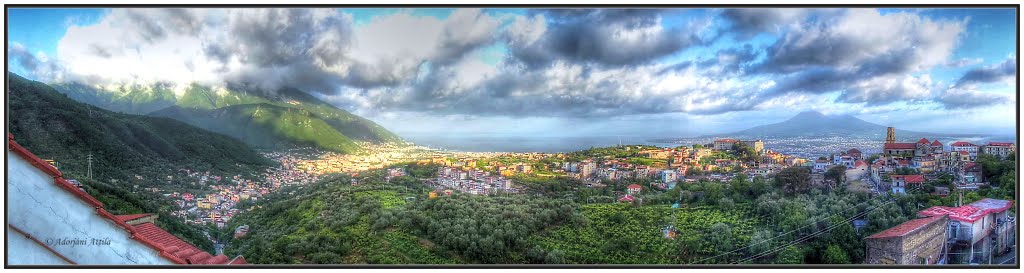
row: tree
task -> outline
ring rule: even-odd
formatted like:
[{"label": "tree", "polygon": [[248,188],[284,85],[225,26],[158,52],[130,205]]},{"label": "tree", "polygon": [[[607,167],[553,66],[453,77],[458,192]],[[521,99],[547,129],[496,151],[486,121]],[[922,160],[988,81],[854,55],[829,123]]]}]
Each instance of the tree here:
[{"label": "tree", "polygon": [[825,179],[833,181],[837,183],[845,181],[845,173],[846,169],[847,169],[845,165],[837,165],[830,168],[825,172],[824,177]]},{"label": "tree", "polygon": [[810,170],[805,167],[796,166],[787,168],[781,171],[775,176],[776,184],[777,186],[782,188],[785,192],[790,194],[807,192],[810,188]]},{"label": "tree", "polygon": [[545,263],[550,264],[563,264],[565,263],[564,256],[564,252],[560,250],[553,250],[549,252],[545,258]]},{"label": "tree", "polygon": [[849,264],[850,260],[846,252],[842,250],[839,246],[835,245],[829,245],[826,250],[823,256],[823,263],[830,264]]},{"label": "tree", "polygon": [[803,264],[805,256],[803,251],[800,247],[791,245],[787,247],[776,257],[775,262],[777,264]]}]

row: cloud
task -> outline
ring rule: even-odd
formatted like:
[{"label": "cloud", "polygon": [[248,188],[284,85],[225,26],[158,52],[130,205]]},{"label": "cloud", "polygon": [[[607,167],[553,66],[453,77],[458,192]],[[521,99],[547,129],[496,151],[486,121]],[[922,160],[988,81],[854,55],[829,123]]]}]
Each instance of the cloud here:
[{"label": "cloud", "polygon": [[[356,25],[351,14],[334,9],[113,9],[94,25],[70,27],[57,46],[58,62],[14,45],[8,51],[14,61],[34,73],[49,78],[109,87],[162,84],[180,89],[190,83],[269,91],[286,86],[313,93],[341,107],[361,113],[384,114],[397,111],[449,115],[604,118],[625,115],[655,115],[669,113],[712,115],[733,112],[814,107],[880,107],[899,102],[954,106],[953,98],[991,99],[990,92],[976,91],[980,83],[1015,79],[1016,58],[996,66],[976,68],[964,74],[953,90],[944,90],[953,79],[932,79],[935,67],[964,67],[978,64],[973,58],[950,59],[966,29],[966,20],[939,20],[908,12],[881,13],[873,9],[728,9],[696,15],[678,10],[632,9],[572,9],[530,10],[525,14],[495,16],[477,9],[457,9],[445,19],[418,15],[409,10],[381,13]],[[721,39],[730,33],[739,42]],[[768,39],[749,39],[764,33]],[[496,63],[492,54],[504,55]]]},{"label": "cloud", "polygon": [[836,102],[883,104],[899,101],[925,99],[932,95],[935,84],[929,76],[913,76],[937,66],[946,64],[959,39],[966,29],[966,21],[940,21],[928,19],[912,13],[898,13],[882,14],[872,9],[845,9],[841,10],[815,10],[806,22],[789,24],[776,42],[765,49],[766,60],[750,68],[751,73],[772,75],[779,78],[779,84],[761,95],[764,99],[790,92],[806,92],[818,94],[840,92]]},{"label": "cloud", "polygon": [[985,61],[981,58],[960,58],[960,59],[948,61],[945,65],[946,67],[955,68],[957,68],[971,66],[983,63]]},{"label": "cloud", "polygon": [[445,66],[454,64],[476,49],[494,43],[500,22],[477,9],[459,9],[446,19],[415,16],[408,12],[379,16],[365,26],[356,28],[351,15],[332,9],[114,9],[96,24],[87,26],[70,26],[67,33],[58,44],[58,54],[68,65],[65,69],[76,77],[69,80],[84,81],[94,85],[153,84],[162,82],[183,85],[194,82],[223,86],[227,85],[271,91],[286,86],[330,95],[345,86],[360,88],[393,87],[403,85],[414,79],[423,63]]},{"label": "cloud", "polygon": [[533,11],[532,16],[517,18],[506,31],[506,39],[514,59],[532,67],[549,65],[557,61],[568,61],[613,66],[642,64],[704,42],[699,35],[699,29],[704,25],[673,26],[665,27],[662,23],[661,10],[639,9],[558,9]]},{"label": "cloud", "polygon": [[973,69],[968,71],[956,82],[955,87],[961,87],[983,83],[1002,82],[1007,82],[1012,84],[1016,78],[1017,66],[1017,62],[1016,57],[1011,57],[999,64]]},{"label": "cloud", "polygon": [[845,9],[834,16],[826,17],[822,16],[804,24],[793,25],[780,37],[776,43],[767,48],[768,59],[760,69],[766,72],[777,73],[789,73],[811,68],[824,66],[844,70],[860,70],[861,74],[874,75],[920,71],[937,65],[946,63],[966,27],[966,21],[935,21],[910,13],[902,13],[880,14],[876,9]]},{"label": "cloud", "polygon": [[12,46],[8,49],[7,53],[9,57],[33,77],[37,79],[50,80],[59,80],[63,78],[63,69],[56,63],[48,58],[45,54],[39,53],[36,55],[31,53],[24,45],[15,42],[10,45]]},{"label": "cloud", "polygon": [[731,30],[741,38],[749,38],[763,32],[779,32],[788,25],[800,23],[803,19],[812,10],[793,8],[747,8],[743,9],[726,9],[722,11],[722,17],[732,24],[729,30]]},{"label": "cloud", "polygon": [[1005,104],[1011,104],[1015,102],[1015,97],[1007,94],[980,91],[971,89],[951,88],[939,95],[935,100],[943,105],[946,109],[965,109],[983,107],[987,107]]}]

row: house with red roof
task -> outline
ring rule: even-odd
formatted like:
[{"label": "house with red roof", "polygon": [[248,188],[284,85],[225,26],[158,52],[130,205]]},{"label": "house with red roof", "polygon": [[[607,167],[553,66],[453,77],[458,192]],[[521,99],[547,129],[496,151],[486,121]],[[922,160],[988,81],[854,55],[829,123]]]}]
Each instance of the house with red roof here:
[{"label": "house with red roof", "polygon": [[859,150],[855,148],[851,148],[846,152],[847,154],[848,155],[856,159],[863,159],[863,153]]},{"label": "house with red roof", "polygon": [[944,264],[947,251],[945,245],[947,216],[941,216],[913,219],[865,238],[866,250],[865,264]]},{"label": "house with red roof", "polygon": [[847,181],[853,181],[861,179],[864,175],[868,173],[868,167],[869,165],[865,162],[861,160],[857,160],[852,168],[848,168],[845,173]]},{"label": "house with red roof", "polygon": [[[954,243],[950,253],[966,253],[955,257],[951,255],[950,259],[964,263],[972,262],[987,258],[990,254],[995,255],[1001,255],[1010,249],[1015,243],[1013,236],[1015,231],[1015,218],[1008,215],[1014,201],[987,198],[959,207],[934,206],[921,211],[917,214],[922,217],[949,216],[948,240]],[[967,255],[972,252],[975,255]]]},{"label": "house with red roof", "polygon": [[905,194],[907,190],[915,188],[920,188],[925,181],[924,175],[890,175],[891,185],[891,189],[893,193],[901,194]]},{"label": "house with red roof", "polygon": [[76,265],[81,264],[104,265],[158,265],[181,264],[245,264],[243,257],[230,258],[223,255],[214,256],[191,245],[172,235],[154,224],[156,216],[151,214],[115,215],[106,210],[103,203],[76,187],[63,177],[62,173],[14,141],[13,135],[8,134],[7,173],[8,182],[7,211],[7,265]]},{"label": "house with red roof", "polygon": [[933,154],[940,154],[944,153],[944,145],[940,142],[938,140],[934,140],[930,145]]},{"label": "house with red roof", "polygon": [[640,185],[636,184],[631,184],[626,187],[626,189],[628,194],[633,195],[637,194],[641,192],[643,188]]},{"label": "house with red roof", "polygon": [[970,156],[970,160],[972,161],[976,160],[978,154],[980,149],[978,145],[969,142],[963,141],[958,141],[950,145],[952,151],[966,151]]}]

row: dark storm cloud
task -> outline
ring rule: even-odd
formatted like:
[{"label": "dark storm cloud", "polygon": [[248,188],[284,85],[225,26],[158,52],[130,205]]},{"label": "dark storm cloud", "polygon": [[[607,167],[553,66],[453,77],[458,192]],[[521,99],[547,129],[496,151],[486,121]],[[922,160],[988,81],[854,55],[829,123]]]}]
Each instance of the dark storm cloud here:
[{"label": "dark storm cloud", "polygon": [[509,31],[510,50],[515,60],[520,61],[532,67],[543,66],[558,60],[616,66],[631,65],[646,63],[656,58],[668,55],[702,42],[696,30],[690,29],[683,26],[670,26],[667,30],[660,27],[661,10],[635,9],[618,10],[614,9],[581,10],[577,9],[535,10],[531,18],[538,20],[543,17],[546,21],[543,32],[535,41],[524,41],[520,32],[539,31],[521,28],[542,27],[537,25],[529,26],[524,25],[511,27]]},{"label": "dark storm cloud", "polygon": [[956,86],[959,87],[975,84],[1012,80],[1016,77],[1017,61],[1015,57],[1012,57],[999,64],[991,66],[983,67],[969,70],[956,82]]},{"label": "dark storm cloud", "polygon": [[797,23],[802,20],[802,16],[806,14],[809,10],[805,9],[788,8],[746,8],[744,9],[726,9],[722,11],[722,17],[732,23],[730,30],[741,38],[749,38],[763,32],[774,32],[779,31],[785,24]]}]

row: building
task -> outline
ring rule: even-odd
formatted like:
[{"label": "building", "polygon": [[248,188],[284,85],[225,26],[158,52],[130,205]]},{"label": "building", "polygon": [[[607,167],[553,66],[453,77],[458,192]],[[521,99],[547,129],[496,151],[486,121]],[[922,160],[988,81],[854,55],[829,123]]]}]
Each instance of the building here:
[{"label": "building", "polygon": [[945,246],[946,232],[946,224],[949,218],[944,215],[914,219],[865,238],[866,250],[865,264],[944,264],[946,250]]},{"label": "building", "polygon": [[661,179],[663,183],[670,183],[675,182],[678,178],[676,171],[672,170],[664,170],[662,171],[661,172]]},{"label": "building", "polygon": [[720,151],[733,149],[733,147],[738,141],[739,140],[731,139],[718,139],[714,141],[714,149]]},{"label": "building", "polygon": [[891,159],[894,158],[907,158],[912,157],[917,150],[917,143],[885,143],[883,147],[883,155]]},{"label": "building", "polygon": [[1001,142],[990,142],[983,146],[981,150],[983,154],[988,154],[996,156],[1000,158],[1005,158],[1011,154],[1015,152],[1015,146],[1013,143]]},{"label": "building", "polygon": [[639,193],[642,191],[643,187],[637,184],[629,184],[626,189],[628,194],[630,195],[634,195]]},{"label": "building", "polygon": [[764,149],[764,143],[762,140],[758,139],[759,140],[740,140],[739,143],[743,144],[746,146],[753,148],[755,152],[756,153],[760,154]]},{"label": "building", "polygon": [[222,255],[214,256],[200,250],[154,225],[156,217],[152,214],[114,215],[105,209],[103,203],[73,185],[64,178],[62,173],[15,142],[12,135],[8,134],[7,173],[9,190],[6,202],[8,215],[7,236],[7,265],[145,265],[194,264],[246,264],[243,257],[239,256],[232,259]]},{"label": "building", "polygon": [[924,175],[890,175],[891,183],[891,188],[893,193],[905,194],[907,190],[914,188],[920,188],[925,181]]},{"label": "building", "polygon": [[986,198],[964,206],[954,207],[936,206],[920,211],[918,215],[924,217],[943,216],[948,214],[949,218],[947,240],[950,245],[949,263],[987,263],[992,256],[1003,254],[1015,245],[1015,219],[1009,215],[1008,210],[1012,207],[1013,201]]},{"label": "building", "polygon": [[983,170],[982,166],[976,163],[972,162],[968,162],[963,165],[963,170],[958,174],[959,181],[963,184],[972,184],[985,183],[984,179]]},{"label": "building", "polygon": [[944,147],[942,143],[937,140],[934,140],[931,144],[930,146],[933,154],[940,154],[944,153]]},{"label": "building", "polygon": [[823,172],[827,169],[829,165],[829,161],[827,160],[820,159],[816,160],[813,166],[813,170],[816,172]]},{"label": "building", "polygon": [[855,148],[851,148],[853,149],[850,149],[846,152],[848,156],[852,157],[857,160],[864,160],[863,155],[861,151]]},{"label": "building", "polygon": [[845,173],[847,181],[854,181],[860,179],[865,175],[868,174],[868,164],[861,160],[857,160],[853,168],[848,168]]},{"label": "building", "polygon": [[952,151],[958,151],[956,152],[964,151],[968,153],[971,161],[976,160],[979,150],[979,146],[971,143],[963,141],[955,142],[951,145]]}]

